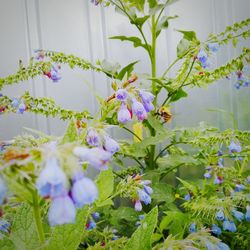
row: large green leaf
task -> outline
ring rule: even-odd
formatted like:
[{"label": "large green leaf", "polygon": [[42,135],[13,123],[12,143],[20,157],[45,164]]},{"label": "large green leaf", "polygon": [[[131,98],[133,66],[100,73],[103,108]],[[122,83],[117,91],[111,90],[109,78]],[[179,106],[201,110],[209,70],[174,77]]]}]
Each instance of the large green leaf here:
[{"label": "large green leaf", "polygon": [[1,240],[0,238],[0,249],[3,250],[16,250],[16,249],[13,243],[10,239],[6,238],[2,238]]},{"label": "large green leaf", "polygon": [[182,238],[185,231],[185,226],[189,220],[187,215],[181,212],[177,211],[167,211],[166,214],[167,214],[162,220],[159,227],[161,232],[163,232],[163,230],[167,230],[170,232],[168,233],[177,237],[175,238]]},{"label": "large green leaf", "polygon": [[81,210],[79,210],[77,214],[76,221],[74,224],[70,224],[60,225],[53,228],[52,229],[52,235],[50,239],[49,240],[48,249],[51,250],[76,250],[80,244],[87,220],[88,210],[88,205]]},{"label": "large green leaf", "polygon": [[159,36],[159,35],[162,30],[163,29],[167,29],[169,24],[169,20],[174,19],[178,17],[177,15],[173,16],[162,16],[157,25],[156,30],[156,35]]},{"label": "large green leaf", "polygon": [[173,188],[169,185],[165,183],[153,183],[152,188],[153,188],[153,192],[152,197],[154,199],[158,202],[163,202],[170,203],[174,201]]},{"label": "large green leaf", "polygon": [[151,238],[152,236],[157,223],[158,212],[158,208],[156,207],[155,207],[147,214],[141,224],[128,241],[124,248],[124,250],[150,250],[151,248]]},{"label": "large green leaf", "polygon": [[41,247],[38,237],[35,221],[33,213],[32,207],[25,203],[24,203],[18,208],[13,221],[13,225],[12,225],[10,237],[9,237],[15,246],[16,249],[20,249],[31,250],[40,249]]},{"label": "large green leaf", "polygon": [[178,57],[182,57],[188,50],[190,45],[190,43],[187,39],[183,38],[182,38],[177,46],[177,55]]},{"label": "large green leaf", "polygon": [[99,197],[97,201],[96,200],[96,205],[99,206],[111,205],[114,203],[109,198],[113,191],[114,185],[114,178],[113,173],[111,168],[109,168],[109,169],[105,171],[101,171],[96,182],[99,192]]},{"label": "large green leaf", "polygon": [[112,36],[114,37],[110,37],[110,39],[115,39],[123,41],[127,41],[132,42],[134,47],[136,48],[137,47],[142,47],[147,50],[149,48],[150,50],[150,45],[147,46],[146,44],[143,44],[140,38],[132,36],[133,37],[119,36]]},{"label": "large green leaf", "polygon": [[150,16],[148,15],[141,17],[137,17],[130,21],[132,23],[130,24],[135,24],[135,25],[140,27],[141,28],[146,21],[147,21]]},{"label": "large green leaf", "polygon": [[182,98],[186,97],[189,95],[181,88],[177,90],[171,95],[170,101],[172,102],[175,102]]}]

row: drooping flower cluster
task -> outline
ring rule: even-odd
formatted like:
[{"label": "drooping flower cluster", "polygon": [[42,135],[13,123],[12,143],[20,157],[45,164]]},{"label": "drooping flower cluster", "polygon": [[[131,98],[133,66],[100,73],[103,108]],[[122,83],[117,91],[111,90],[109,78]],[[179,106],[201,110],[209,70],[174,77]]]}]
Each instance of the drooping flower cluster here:
[{"label": "drooping flower cluster", "polygon": [[[54,82],[58,82],[61,78],[60,72],[60,68],[61,68],[59,64],[54,64],[50,67],[52,68],[48,71],[44,72],[45,77],[46,76]],[[45,54],[43,50],[36,50],[35,53],[35,59],[39,61],[41,61],[45,60]]]},{"label": "drooping flower cluster", "polygon": [[89,220],[86,225],[86,229],[89,230],[91,230],[95,228],[96,227],[96,223],[95,220],[99,220],[100,216],[101,215],[97,212],[95,212],[91,214],[91,218]]},{"label": "drooping flower cluster", "polygon": [[47,159],[46,158],[45,167],[41,172],[36,182],[36,186],[40,195],[45,198],[49,198],[52,200],[48,215],[49,222],[51,226],[68,223],[72,223],[75,221],[76,211],[76,207],[81,208],[85,205],[93,203],[97,199],[98,195],[98,190],[94,182],[90,179],[84,176],[84,175],[81,171],[74,174],[69,181],[63,170],[60,166],[59,160],[54,156]]},{"label": "drooping flower cluster", "polygon": [[94,129],[92,128],[87,131],[86,139],[85,137],[86,143],[90,146],[92,146],[92,148],[80,147],[76,147],[73,152],[81,161],[85,161],[87,162],[93,167],[100,170],[106,170],[108,167],[108,163],[111,159],[113,154],[120,150],[119,144],[113,139],[103,131],[99,133]]},{"label": "drooping flower cluster", "polygon": [[[222,170],[224,169],[224,158],[220,156],[223,156],[223,152],[221,151],[220,150],[217,154],[218,158],[218,161],[216,166],[207,166],[206,169],[206,173],[205,171],[204,176],[206,179],[210,179],[213,175],[214,177],[214,184],[222,184],[223,182]],[[232,154],[232,159],[236,159],[241,160],[242,158],[243,157],[237,155],[242,151],[242,147],[241,146],[238,142],[232,141],[228,147],[228,152],[231,156]],[[235,191],[240,191],[244,190],[244,185],[240,184],[241,183],[236,183],[236,187]]]},{"label": "drooping flower cluster", "polygon": [[153,110],[154,109],[154,105],[152,103],[154,99],[154,95],[152,93],[142,90],[135,90],[133,94],[128,92],[126,89],[118,89],[115,94],[116,99],[121,102],[120,108],[118,112],[118,121],[123,124],[131,120],[133,115],[135,115],[139,121],[143,121],[143,120],[147,119],[147,113]]},{"label": "drooping flower cluster", "polygon": [[129,176],[124,180],[120,182],[117,189],[120,190],[122,198],[123,197],[127,197],[133,200],[134,204],[134,207],[136,211],[141,211],[142,209],[142,204],[143,202],[146,206],[147,205],[151,203],[151,194],[153,193],[153,189],[149,186],[152,182],[149,180],[142,180],[142,175],[135,174],[137,175]]},{"label": "drooping flower cluster", "polygon": [[202,68],[207,68],[211,66],[211,61],[210,61],[208,52],[216,53],[219,49],[219,44],[217,43],[209,43],[207,46],[207,48],[201,48],[198,54],[197,53],[197,58],[201,64]]},{"label": "drooping flower cluster", "polygon": [[16,113],[23,114],[26,109],[27,108],[25,104],[22,100],[17,98],[13,98],[12,101],[11,106],[12,104],[12,107],[16,109]]},{"label": "drooping flower cluster", "polygon": [[245,67],[241,70],[239,70],[235,72],[235,83],[234,85],[236,89],[240,89],[242,87],[248,87],[250,84],[250,77],[246,75],[250,73],[246,71],[249,71],[248,67]]},{"label": "drooping flower cluster", "polygon": [[[229,219],[225,217],[223,210],[224,209],[220,209],[220,210],[216,212],[215,217],[217,220],[222,222],[222,226],[224,231],[235,232],[238,230],[234,221]],[[248,205],[246,208],[246,212],[245,214],[235,209],[232,209],[232,214],[236,221],[241,222],[244,220],[248,221],[249,223],[250,219],[250,208]],[[222,234],[221,233],[221,228],[215,224],[212,227],[212,232],[216,235]]]}]

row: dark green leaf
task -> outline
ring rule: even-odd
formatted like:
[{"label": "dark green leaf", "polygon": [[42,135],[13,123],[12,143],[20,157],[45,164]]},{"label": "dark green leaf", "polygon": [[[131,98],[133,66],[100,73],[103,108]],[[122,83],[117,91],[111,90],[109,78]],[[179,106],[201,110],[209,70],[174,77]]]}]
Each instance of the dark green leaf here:
[{"label": "dark green leaf", "polygon": [[76,221],[74,224],[70,224],[60,225],[53,228],[51,237],[49,241],[48,248],[50,250],[76,250],[78,247],[81,241],[82,236],[84,231],[87,219],[87,214],[88,206],[85,206],[82,210],[78,211]]},{"label": "dark green leaf", "polygon": [[194,31],[190,31],[176,30],[179,32],[183,34],[185,36],[183,38],[189,41],[192,41],[197,40],[196,33]]},{"label": "dark green leaf", "polygon": [[31,250],[40,249],[41,246],[39,242],[37,231],[35,223],[35,219],[34,219],[32,207],[27,204],[24,203],[18,208],[14,218],[14,222],[13,223],[10,237],[9,237],[15,246],[16,249],[24,249]]},{"label": "dark green leaf", "polygon": [[118,75],[117,78],[117,79],[122,80],[124,77],[126,73],[127,75],[127,77],[128,79],[131,74],[134,68],[134,65],[140,61],[136,61],[134,62],[133,62],[129,64],[122,69],[121,70]]},{"label": "dark green leaf", "polygon": [[132,23],[130,24],[135,24],[135,25],[140,27],[141,29],[143,25],[146,21],[147,21],[150,16],[148,15],[147,15],[143,17],[137,17],[130,21]]},{"label": "dark green leaf", "polygon": [[171,95],[170,102],[175,102],[182,98],[186,97],[189,95],[181,88],[179,89],[178,90],[174,92],[175,93]]},{"label": "dark green leaf", "polygon": [[158,212],[158,208],[156,207],[155,207],[147,214],[141,224],[132,236],[124,247],[124,250],[150,250],[151,248],[151,238],[152,236],[157,223]]},{"label": "dark green leaf", "polygon": [[[114,37],[110,37],[110,39],[117,39],[123,41],[127,41],[132,42],[134,47],[142,47],[147,50],[147,48],[146,44],[143,44],[140,38],[136,37],[132,37],[120,36],[112,36]],[[150,50],[150,45],[148,45],[149,47]]]}]

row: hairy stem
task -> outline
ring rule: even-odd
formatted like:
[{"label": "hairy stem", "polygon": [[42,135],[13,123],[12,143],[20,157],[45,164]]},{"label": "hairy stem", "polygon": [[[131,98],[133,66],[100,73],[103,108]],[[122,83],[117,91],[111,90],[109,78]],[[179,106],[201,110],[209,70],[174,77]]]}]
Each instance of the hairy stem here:
[{"label": "hairy stem", "polygon": [[43,228],[42,221],[41,213],[39,204],[38,195],[36,191],[33,194],[33,210],[36,226],[39,239],[42,246],[42,249],[46,249],[45,244],[45,237]]}]

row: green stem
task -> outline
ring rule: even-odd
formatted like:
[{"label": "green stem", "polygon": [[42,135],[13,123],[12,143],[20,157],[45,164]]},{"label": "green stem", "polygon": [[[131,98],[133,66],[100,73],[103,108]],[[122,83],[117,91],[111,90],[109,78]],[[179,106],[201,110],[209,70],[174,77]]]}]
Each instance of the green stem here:
[{"label": "green stem", "polygon": [[45,237],[42,223],[42,219],[40,209],[38,198],[38,195],[36,191],[33,194],[33,211],[36,225],[37,231],[41,245],[42,245],[42,249],[46,249],[45,244]]}]

